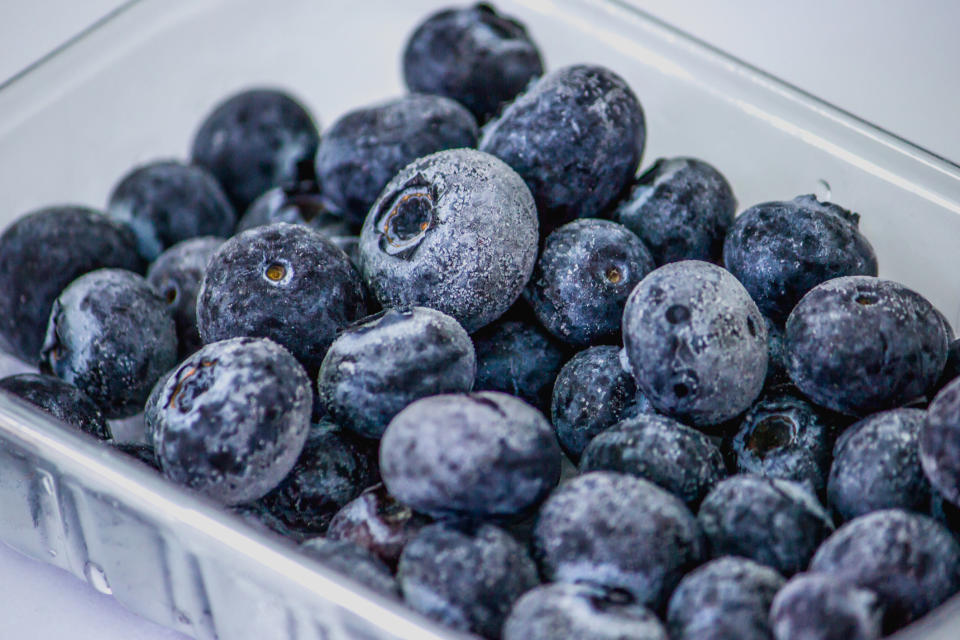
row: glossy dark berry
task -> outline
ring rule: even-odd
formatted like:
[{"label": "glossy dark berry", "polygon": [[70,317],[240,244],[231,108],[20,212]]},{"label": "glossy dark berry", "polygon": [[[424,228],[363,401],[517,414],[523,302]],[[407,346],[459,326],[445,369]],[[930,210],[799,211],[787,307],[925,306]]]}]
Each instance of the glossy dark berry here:
[{"label": "glossy dark berry", "polygon": [[0,390],[6,391],[33,405],[57,419],[101,440],[107,440],[112,437],[109,425],[95,403],[76,387],[54,376],[39,374],[24,373],[0,379]]},{"label": "glossy dark berry", "polygon": [[22,216],[6,229],[0,237],[0,338],[5,344],[4,348],[25,362],[35,366],[38,359],[53,302],[66,286],[83,274],[101,268],[120,268],[142,273],[146,266],[136,249],[135,237],[130,229],[113,221],[102,213],[79,206],[58,206],[38,210]]},{"label": "glossy dark berry", "polygon": [[851,276],[831,280],[815,287],[796,305],[787,322],[786,337],[790,376],[796,386],[814,402],[833,410],[852,415],[863,415],[899,406],[923,397],[937,381],[946,362],[948,335],[936,309],[921,295],[896,282],[865,276]]},{"label": "glossy dark berry", "polygon": [[650,273],[632,292],[624,310],[622,331],[626,357],[639,389],[658,410],[696,427],[715,425],[730,419],[747,409],[759,395],[765,380],[768,358],[767,332],[763,318],[744,288],[730,273],[717,266],[702,261],[683,261],[665,265]]},{"label": "glossy dark berry", "polygon": [[387,566],[367,550],[349,541],[335,541],[319,537],[305,540],[299,547],[303,554],[318,561],[328,568],[361,584],[382,596],[395,600],[399,595],[398,585]]},{"label": "glossy dark berry", "polygon": [[923,471],[938,493],[954,505],[960,505],[960,377],[943,388],[929,405],[924,423],[921,428],[919,440],[919,453]]},{"label": "glossy dark berry", "polygon": [[721,263],[724,238],[736,212],[737,202],[729,184],[722,174],[711,165],[697,158],[660,158],[635,181],[628,194],[617,204],[612,218],[634,232],[646,245],[658,266],[671,262],[691,259]]},{"label": "glossy dark berry", "polygon": [[300,175],[303,165],[309,166],[317,149],[319,133],[309,112],[289,94],[273,89],[251,89],[235,94],[216,105],[199,127],[192,144],[191,161],[205,168],[217,179],[237,212],[244,212],[259,195],[271,188],[296,181]]},{"label": "glossy dark berry", "polygon": [[390,309],[352,325],[343,331],[331,345],[320,368],[318,383],[320,401],[336,422],[367,438],[380,438],[392,418],[406,406],[423,397],[445,393],[468,392],[473,385],[476,367],[473,344],[464,330],[452,317],[422,306],[402,309]]},{"label": "glossy dark berry", "polygon": [[807,573],[794,576],[777,594],[769,611],[774,640],[878,640],[882,635],[883,608],[876,594],[868,589],[861,588],[838,577],[826,574]]}]

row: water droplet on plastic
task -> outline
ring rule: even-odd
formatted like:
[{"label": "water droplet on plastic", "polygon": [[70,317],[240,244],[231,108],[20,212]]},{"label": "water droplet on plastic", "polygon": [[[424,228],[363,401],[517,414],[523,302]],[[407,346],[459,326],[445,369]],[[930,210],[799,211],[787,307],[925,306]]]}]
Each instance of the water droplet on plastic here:
[{"label": "water droplet on plastic", "polygon": [[108,595],[112,594],[112,590],[108,582],[106,575],[100,566],[91,562],[86,562],[84,569],[84,574],[88,583],[99,592]]},{"label": "water droplet on plastic", "polygon": [[54,491],[54,482],[52,477],[48,475],[43,475],[40,482],[43,492],[49,495],[53,495]]},{"label": "water droplet on plastic", "polygon": [[47,550],[50,556],[54,558],[57,556],[57,553],[55,549],[54,549],[51,548]]},{"label": "water droplet on plastic", "polygon": [[831,188],[829,183],[823,179],[818,179],[815,191],[815,197],[820,202],[830,202],[831,196]]}]

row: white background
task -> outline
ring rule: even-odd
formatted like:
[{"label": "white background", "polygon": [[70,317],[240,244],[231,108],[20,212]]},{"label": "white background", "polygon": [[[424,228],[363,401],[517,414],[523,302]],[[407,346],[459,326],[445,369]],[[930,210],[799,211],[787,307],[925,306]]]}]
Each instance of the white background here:
[{"label": "white background", "polygon": [[[890,0],[808,0],[802,3],[771,2],[767,0],[632,0],[635,4],[746,61],[949,159],[960,160],[960,94],[957,89],[960,39],[956,38],[956,25],[960,23],[960,4],[947,0],[897,2]],[[38,640],[178,640],[184,637],[153,625],[123,610],[109,597],[101,595],[62,571],[27,560],[0,545],[0,640],[27,638]],[[0,84],[121,4],[116,0],[0,0]]]}]

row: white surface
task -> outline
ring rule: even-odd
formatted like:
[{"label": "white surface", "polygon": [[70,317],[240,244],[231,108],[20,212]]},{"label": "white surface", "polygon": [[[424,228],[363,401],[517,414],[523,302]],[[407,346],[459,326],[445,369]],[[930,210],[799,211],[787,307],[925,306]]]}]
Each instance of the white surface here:
[{"label": "white surface", "polygon": [[[635,4],[767,71],[946,157],[960,160],[960,128],[953,123],[960,104],[957,93],[955,64],[960,58],[960,42],[952,34],[960,16],[960,6],[947,0],[906,3],[886,1],[848,0],[842,4],[821,0],[793,4],[746,0],[717,3],[706,0],[632,0]],[[169,640],[183,638],[127,613],[109,597],[101,595],[62,571],[24,559],[0,544],[0,639],[13,638],[91,640]],[[121,3],[116,0],[0,0],[0,83]]]}]

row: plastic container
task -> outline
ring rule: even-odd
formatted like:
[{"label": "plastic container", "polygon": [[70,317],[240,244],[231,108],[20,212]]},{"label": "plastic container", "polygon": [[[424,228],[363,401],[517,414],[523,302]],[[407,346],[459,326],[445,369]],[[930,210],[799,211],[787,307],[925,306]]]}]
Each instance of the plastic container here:
[{"label": "plastic container", "polygon": [[[350,108],[391,97],[403,91],[398,59],[412,26],[441,4],[421,0],[344,2],[303,0],[268,3],[251,0],[141,0],[132,2],[0,89],[0,227],[32,208],[72,201],[103,207],[112,184],[133,165],[161,157],[186,157],[193,130],[212,105],[233,91],[252,85],[282,86],[300,97],[325,125]],[[609,66],[627,79],[645,106],[649,134],[644,166],[659,156],[695,155],[716,165],[728,177],[742,207],[812,192],[862,213],[862,228],[878,252],[881,275],[898,280],[928,296],[957,326],[960,319],[960,288],[951,280],[960,269],[960,168],[735,60],[616,0],[498,0],[497,7],[524,20],[545,54],[548,69],[583,61]],[[459,638],[301,557],[290,544],[256,530],[80,434],[71,433],[16,401],[0,395],[0,539],[24,554],[66,569],[145,617],[203,639]],[[953,600],[897,637],[954,640],[960,627],[960,599]]]}]

